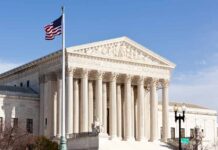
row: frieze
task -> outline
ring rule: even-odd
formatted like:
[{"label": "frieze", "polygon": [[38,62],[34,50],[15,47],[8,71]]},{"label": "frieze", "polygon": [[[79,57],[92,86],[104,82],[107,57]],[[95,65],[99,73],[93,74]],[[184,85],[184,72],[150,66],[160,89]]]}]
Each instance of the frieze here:
[{"label": "frieze", "polygon": [[84,68],[86,68],[96,70],[101,70],[107,72],[107,71],[121,73],[125,74],[142,75],[146,77],[154,77],[164,79],[169,79],[170,77],[170,72],[169,68],[158,67],[143,65],[137,65],[129,63],[129,64],[125,62],[117,62],[109,61],[97,60],[93,58],[88,58],[72,56],[68,63],[73,67]]}]

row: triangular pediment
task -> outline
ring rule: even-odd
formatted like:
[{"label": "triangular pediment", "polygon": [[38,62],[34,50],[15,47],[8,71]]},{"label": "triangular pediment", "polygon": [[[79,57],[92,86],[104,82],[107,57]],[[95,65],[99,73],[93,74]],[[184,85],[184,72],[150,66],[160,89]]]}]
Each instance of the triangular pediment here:
[{"label": "triangular pediment", "polygon": [[104,41],[96,42],[68,48],[67,50],[68,52],[85,54],[93,56],[104,57],[113,59],[117,59],[127,61],[131,61],[148,64],[153,65],[158,65],[173,68],[175,67],[175,64],[174,64],[162,57],[142,46],[126,37],[120,37],[122,38],[118,38]]}]

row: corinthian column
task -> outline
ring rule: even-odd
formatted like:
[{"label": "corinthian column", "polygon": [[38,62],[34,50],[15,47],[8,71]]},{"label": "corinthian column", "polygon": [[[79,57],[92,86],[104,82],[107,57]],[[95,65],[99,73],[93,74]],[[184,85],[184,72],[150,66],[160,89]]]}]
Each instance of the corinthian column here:
[{"label": "corinthian column", "polygon": [[137,117],[139,122],[138,125],[138,140],[140,141],[144,140],[144,79],[143,77],[139,77],[138,82],[137,88],[137,92],[138,96],[137,95],[138,101],[138,114],[137,112],[138,117]]},{"label": "corinthian column", "polygon": [[157,131],[158,127],[157,123],[158,113],[158,101],[156,95],[157,97],[156,88],[157,80],[155,79],[151,79],[150,86],[151,91],[150,89],[151,94],[150,92],[151,104],[150,103],[151,107],[150,116],[151,122],[149,123],[151,123],[150,127],[151,129],[150,136],[150,140],[153,141],[157,140]]},{"label": "corinthian column", "polygon": [[96,119],[98,119],[101,125],[102,123],[102,72],[98,71],[96,77],[96,86],[95,90],[97,91],[95,91],[96,95],[95,93],[96,101],[96,114],[95,112]]},{"label": "corinthian column", "polygon": [[131,76],[129,75],[127,75],[125,79],[125,94],[124,92],[125,96],[124,94],[125,104],[125,119],[126,119],[125,124],[126,128],[125,126],[125,139],[128,140],[132,140],[132,117],[131,119],[132,114],[130,113],[132,113],[131,102]]},{"label": "corinthian column", "polygon": [[138,119],[137,113],[138,115],[137,111],[138,103],[137,96],[135,96],[135,90],[134,86],[131,86],[131,111],[132,109],[131,115],[132,119],[131,117],[132,123],[132,133],[133,139],[136,139],[138,136],[138,130],[137,126],[138,122],[137,117]]},{"label": "corinthian column", "polygon": [[68,68],[67,72],[66,83],[67,88],[66,89],[67,96],[66,99],[67,97],[66,104],[66,132],[67,136],[68,136],[73,133],[73,70],[72,68]]},{"label": "corinthian column", "polygon": [[88,72],[87,70],[83,70],[82,74],[81,85],[81,116],[80,114],[81,126],[80,124],[81,128],[81,132],[88,132]]},{"label": "corinthian column", "polygon": [[117,113],[116,108],[117,110],[116,101],[116,74],[112,73],[111,77],[110,86],[110,111],[109,113],[110,119],[109,123],[110,121],[110,133],[111,139],[113,139],[117,137]]},{"label": "corinthian column", "polygon": [[162,83],[163,90],[162,93],[162,118],[163,134],[163,142],[167,142],[167,138],[169,137],[168,132],[169,134],[169,112],[168,105],[169,101],[168,98],[169,100],[168,95],[168,81],[166,80],[165,79]]},{"label": "corinthian column", "polygon": [[89,105],[88,103],[89,111],[89,119],[88,124],[89,128],[88,126],[89,129],[89,132],[93,131],[92,130],[93,116],[93,84],[91,80],[88,84],[88,93]]},{"label": "corinthian column", "polygon": [[105,83],[103,83],[103,100],[102,98],[103,102],[103,125],[104,131],[102,132],[107,133],[107,84]]},{"label": "corinthian column", "polygon": [[117,135],[120,140],[122,137],[122,104],[121,99],[122,101],[121,96],[121,85],[117,85]]},{"label": "corinthian column", "polygon": [[74,130],[73,128],[74,133],[79,133],[79,90],[78,79],[74,81],[74,87],[73,85],[74,89],[72,90],[74,90],[73,94],[74,98],[74,103],[73,107],[74,105],[73,112],[74,110],[73,115],[74,115],[73,120],[74,126],[73,124]]}]

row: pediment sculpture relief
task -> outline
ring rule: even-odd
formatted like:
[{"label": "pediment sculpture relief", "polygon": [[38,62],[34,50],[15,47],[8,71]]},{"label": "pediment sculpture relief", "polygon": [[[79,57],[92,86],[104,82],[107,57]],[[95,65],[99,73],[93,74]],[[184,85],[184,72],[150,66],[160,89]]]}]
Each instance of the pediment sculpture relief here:
[{"label": "pediment sculpture relief", "polygon": [[163,64],[162,62],[155,58],[147,54],[143,51],[139,49],[124,41],[123,42],[119,42],[107,44],[91,47],[85,48],[81,50],[82,49],[74,51],[76,52],[83,53],[90,55],[100,56],[104,56],[114,58],[126,60],[130,60],[152,64]]}]

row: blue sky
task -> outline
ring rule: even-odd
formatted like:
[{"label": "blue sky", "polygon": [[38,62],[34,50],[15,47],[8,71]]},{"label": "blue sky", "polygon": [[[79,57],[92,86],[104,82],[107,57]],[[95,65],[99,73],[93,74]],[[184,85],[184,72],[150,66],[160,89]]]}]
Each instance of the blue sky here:
[{"label": "blue sky", "polygon": [[127,36],[148,48],[174,62],[177,66],[173,73],[171,85],[171,89],[170,98],[175,101],[181,101],[195,103],[218,110],[218,80],[217,82],[218,72],[218,1],[214,0],[207,1],[203,0],[144,0],[130,1],[132,0],[94,0],[90,1],[86,0],[19,0],[19,2],[15,0],[0,1],[0,16],[1,20],[0,27],[0,70],[1,72],[45,55],[61,48],[59,37],[53,41],[45,41],[43,27],[55,19],[60,15],[60,7],[64,4],[66,11],[66,45],[71,46],[89,42],[113,38],[123,36]]}]

